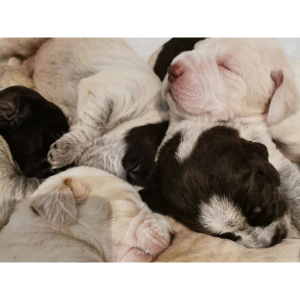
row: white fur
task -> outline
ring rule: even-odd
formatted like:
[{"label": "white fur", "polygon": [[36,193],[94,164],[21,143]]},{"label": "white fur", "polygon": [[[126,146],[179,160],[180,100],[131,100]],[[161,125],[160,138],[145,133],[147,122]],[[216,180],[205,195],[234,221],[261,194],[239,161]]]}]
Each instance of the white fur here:
[{"label": "white fur", "polygon": [[151,123],[160,122],[166,118],[166,111],[161,105],[161,98],[160,93],[161,83],[148,64],[141,59],[122,39],[107,39],[52,39],[41,41],[34,39],[15,40],[5,39],[0,41],[0,57],[6,58],[27,48],[31,49],[25,57],[24,67],[28,75],[33,78],[36,90],[48,100],[59,106],[70,120],[71,125],[70,132],[65,135],[52,146],[48,156],[48,160],[54,168],[59,168],[79,159],[82,153],[86,151],[89,143],[103,136],[123,123],[136,119],[151,119]]},{"label": "white fur", "polygon": [[[169,248],[166,250],[158,257],[157,262],[249,262],[299,262],[300,258],[300,240],[289,237],[281,243],[269,248],[251,249],[245,247],[227,239],[223,239],[200,233],[194,232],[170,218],[168,218],[174,233],[174,237]],[[294,238],[299,238],[299,233],[296,232]]]},{"label": "white fur", "polygon": [[[194,50],[182,53],[173,60],[172,64],[176,64],[182,68],[183,74],[172,83],[167,82],[168,74],[163,83],[163,94],[169,104],[172,111],[184,118],[212,121],[228,120],[238,117],[255,117],[264,115],[264,119],[268,126],[270,134],[276,141],[283,152],[287,157],[296,162],[300,162],[300,137],[298,133],[300,125],[299,98],[299,86],[300,65],[299,61],[293,61],[294,71],[277,41],[273,39],[235,39],[215,38],[202,41],[196,45]],[[296,72],[296,81],[293,73]]]},{"label": "white fur", "polygon": [[[152,261],[160,253],[169,246],[171,239],[171,228],[166,219],[160,215],[152,213],[149,209],[141,200],[135,188],[118,178],[104,171],[93,168],[83,167],[77,167],[61,173],[50,178],[43,183],[32,196],[28,197],[18,204],[8,223],[0,233],[0,261],[47,262],[60,262],[71,261],[75,262],[118,261]],[[74,210],[63,210],[67,206],[73,206]],[[38,216],[31,208],[38,212]]]}]

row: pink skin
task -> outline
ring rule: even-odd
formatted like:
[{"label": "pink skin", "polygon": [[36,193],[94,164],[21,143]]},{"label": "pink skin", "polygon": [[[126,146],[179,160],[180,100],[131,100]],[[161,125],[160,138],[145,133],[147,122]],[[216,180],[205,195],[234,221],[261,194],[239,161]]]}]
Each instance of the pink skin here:
[{"label": "pink skin", "polygon": [[122,242],[122,245],[115,245],[113,257],[113,261],[130,262],[150,262],[155,260],[161,252],[168,248],[171,242],[172,234],[170,225],[165,218],[157,214],[150,213],[148,208],[141,211],[137,217],[132,220]]},{"label": "pink skin", "polygon": [[[232,60],[230,56],[223,55],[222,57],[216,59],[214,56],[202,57],[200,54],[196,56],[193,50],[182,54],[174,60],[168,70],[168,74],[164,81],[163,93],[172,108],[175,104],[176,109],[186,114],[193,116],[197,116],[201,115],[212,116],[220,115],[227,116],[226,107],[224,106],[226,95],[226,90],[235,86],[239,80],[239,74],[231,68]],[[213,86],[211,83],[213,77]]]}]

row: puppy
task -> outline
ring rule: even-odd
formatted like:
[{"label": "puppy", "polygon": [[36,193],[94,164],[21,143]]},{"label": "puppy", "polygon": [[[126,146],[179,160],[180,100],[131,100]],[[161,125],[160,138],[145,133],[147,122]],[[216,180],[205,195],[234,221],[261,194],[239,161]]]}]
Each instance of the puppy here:
[{"label": "puppy", "polygon": [[170,66],[174,58],[184,51],[189,51],[193,50],[195,44],[206,39],[204,38],[172,38],[167,42],[160,47],[156,52],[152,54],[148,62],[153,69],[155,73],[160,79],[162,82],[166,75],[168,67]]},{"label": "puppy", "polygon": [[77,167],[51,177],[42,184],[34,194],[18,204],[8,223],[0,232],[0,261],[17,262],[73,262],[126,261],[130,262],[137,261],[152,261],[169,246],[172,234],[170,226],[166,219],[162,216],[151,212],[149,208],[142,202],[134,187],[107,172],[93,168],[83,167]]},{"label": "puppy", "polygon": [[173,230],[174,237],[169,248],[164,251],[157,259],[156,262],[299,262],[300,246],[300,240],[290,237],[279,244],[270,248],[264,249],[248,249],[229,240],[219,238],[191,231],[186,227],[176,222],[170,218],[168,218]]},{"label": "puppy", "polygon": [[[163,95],[173,110],[186,117],[211,121],[232,119],[236,117],[254,117],[263,116],[263,120],[268,126],[270,135],[276,142],[281,151],[292,161],[299,162],[300,158],[299,113],[295,113],[299,110],[299,93],[296,85],[293,71],[278,42],[272,39],[234,39],[217,38],[213,39],[207,39],[196,44],[194,50],[182,53],[174,59],[163,82]],[[300,73],[299,68],[293,68],[298,72],[297,77]]]},{"label": "puppy", "polygon": [[41,180],[34,177],[30,178],[24,176],[19,167],[13,159],[10,151],[9,147],[4,139],[0,135],[0,192],[0,204],[6,205],[5,203],[13,199],[18,202],[24,198],[32,194],[37,188],[41,182]]},{"label": "puppy", "polygon": [[64,134],[68,131],[68,123],[66,118],[59,107],[48,101],[35,91],[21,86],[13,86],[0,91],[0,134],[5,139],[8,144],[13,157],[16,162],[25,176],[30,177],[34,177],[42,179],[58,172],[52,169],[50,164],[47,160],[47,154],[51,145]]},{"label": "puppy", "polygon": [[[122,39],[50,39],[46,40],[30,39],[1,39],[0,44],[0,60],[21,54],[25,59],[20,66],[7,66],[2,76],[3,80],[8,77],[8,73],[23,69],[33,79],[36,90],[47,99],[59,106],[70,120],[71,126],[70,131],[52,145],[48,155],[48,159],[54,169],[63,167],[79,159],[81,154],[87,150],[87,143],[95,141],[115,129],[121,129],[124,124],[129,128],[131,122],[135,123],[140,121],[141,125],[152,123],[157,123],[167,120],[167,113],[168,107],[162,102],[160,93],[161,83],[148,64],[141,59]],[[116,137],[114,132],[112,138]]]},{"label": "puppy", "polygon": [[[138,187],[147,187],[155,184],[155,157],[157,150],[161,143],[164,137],[168,127],[168,122],[138,126],[146,121],[141,119],[141,121],[131,122],[131,124],[124,124],[122,127],[112,131],[101,138],[87,145],[87,150],[83,152],[75,162],[76,165],[81,166],[81,165],[99,168],[109,172]],[[132,128],[134,122],[134,127]]]},{"label": "puppy", "polygon": [[268,247],[278,243],[287,236],[290,225],[290,219],[288,209],[288,202],[279,189],[280,183],[279,175],[275,168],[268,162],[268,152],[266,146],[256,142],[250,142],[241,137],[241,131],[246,135],[250,135],[246,126],[228,123],[220,124],[182,121],[170,127],[158,152],[156,166],[158,185],[140,191],[141,197],[152,210],[172,217],[194,231],[231,239],[247,247],[252,248]]}]

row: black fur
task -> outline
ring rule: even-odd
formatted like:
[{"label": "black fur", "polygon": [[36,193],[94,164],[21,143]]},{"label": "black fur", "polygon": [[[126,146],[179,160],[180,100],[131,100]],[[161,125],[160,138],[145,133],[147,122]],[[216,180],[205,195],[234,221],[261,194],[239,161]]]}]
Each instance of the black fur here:
[{"label": "black fur", "polygon": [[47,160],[47,154],[51,144],[61,137],[69,128],[67,120],[60,108],[48,101],[35,91],[21,86],[14,86],[0,91],[0,133],[9,145],[13,157],[26,177],[46,178],[60,171],[60,170],[53,171]]},{"label": "black fur", "polygon": [[157,58],[156,62],[154,66],[154,70],[155,74],[159,77],[162,82],[167,73],[167,70],[174,58],[184,51],[188,51],[193,50],[194,46],[197,42],[201,40],[205,40],[207,38],[172,38],[167,42],[163,45],[162,49]]},{"label": "black fur", "polygon": [[[283,216],[288,209],[287,202],[280,194],[278,190],[280,182],[278,171],[268,162],[268,154],[267,149],[263,144],[243,140],[235,129],[224,126],[217,126],[202,133],[198,139],[190,156],[182,164],[177,161],[175,154],[181,141],[181,133],[175,135],[163,145],[157,163],[156,172],[158,184],[154,187],[149,187],[139,192],[141,196],[153,211],[168,215],[195,231],[208,233],[199,219],[200,214],[199,203],[204,202],[208,203],[212,195],[222,196],[240,207],[248,222],[252,226],[267,226],[276,219]],[[235,240],[240,237],[230,237]]]},{"label": "black fur", "polygon": [[168,128],[169,122],[164,122],[157,124],[150,124],[138,127],[131,129],[125,137],[125,142],[127,145],[127,149],[122,161],[122,164],[126,172],[126,178],[129,183],[142,187],[150,186],[155,183],[155,162],[154,162],[156,153],[158,148],[162,141]]}]

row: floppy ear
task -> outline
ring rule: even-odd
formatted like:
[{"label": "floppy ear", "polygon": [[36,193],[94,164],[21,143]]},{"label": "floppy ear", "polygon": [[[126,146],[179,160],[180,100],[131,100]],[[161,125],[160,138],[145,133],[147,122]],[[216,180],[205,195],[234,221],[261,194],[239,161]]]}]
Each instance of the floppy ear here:
[{"label": "floppy ear", "polygon": [[267,121],[269,125],[274,125],[282,121],[290,116],[296,112],[299,108],[299,94],[293,78],[292,74],[288,74],[288,72],[283,73],[281,69],[278,71],[272,71],[271,76],[272,80],[275,82],[276,88],[271,101],[269,108]]},{"label": "floppy ear", "polygon": [[87,188],[79,179],[73,178],[67,178],[59,185],[50,190],[45,193],[41,193],[34,198],[31,205],[32,210],[43,218],[50,223],[54,225],[63,225],[67,226],[72,224],[76,221],[77,213],[76,202],[81,201],[87,198],[89,192]]},{"label": "floppy ear", "polygon": [[249,181],[249,187],[242,209],[250,226],[256,227],[257,226],[268,226],[275,220],[282,217],[286,212],[288,208],[288,204],[285,198],[283,198],[279,191],[280,179],[278,172],[271,164],[259,160],[254,164],[255,168]]}]

